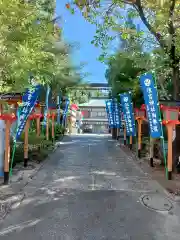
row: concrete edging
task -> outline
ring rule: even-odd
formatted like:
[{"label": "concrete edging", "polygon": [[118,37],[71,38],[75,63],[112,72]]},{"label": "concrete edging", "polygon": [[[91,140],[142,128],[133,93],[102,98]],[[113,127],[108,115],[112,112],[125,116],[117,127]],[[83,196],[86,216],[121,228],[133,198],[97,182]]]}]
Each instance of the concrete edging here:
[{"label": "concrete edging", "polygon": [[[136,163],[138,163],[139,162],[136,162],[139,160],[140,161],[142,160],[140,159],[139,159],[137,155],[132,152],[128,147],[123,145],[124,144],[120,144],[118,141],[119,146],[124,153],[125,155],[126,153],[127,157],[130,157],[134,162],[136,164],[138,165],[136,166],[140,166],[138,167],[144,172],[144,169],[143,168]],[[176,196],[173,194],[172,194],[165,189],[156,179],[154,179],[158,184],[162,190],[162,192],[164,192],[168,199],[174,202],[178,202],[176,203],[180,202],[180,196]],[[146,175],[150,177],[152,180],[152,175],[150,173],[146,173]],[[138,160],[137,161],[135,161],[133,160]],[[131,156],[128,156],[129,155]]]}]

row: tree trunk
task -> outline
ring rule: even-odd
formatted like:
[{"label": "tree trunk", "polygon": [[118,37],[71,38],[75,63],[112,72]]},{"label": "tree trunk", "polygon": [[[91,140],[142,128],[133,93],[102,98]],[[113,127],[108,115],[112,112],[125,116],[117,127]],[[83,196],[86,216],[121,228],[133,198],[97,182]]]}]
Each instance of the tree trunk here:
[{"label": "tree trunk", "polygon": [[179,79],[180,81],[179,74],[179,60],[175,60],[175,64],[174,62],[172,70],[172,75],[173,91],[173,96],[174,100],[179,100]]}]

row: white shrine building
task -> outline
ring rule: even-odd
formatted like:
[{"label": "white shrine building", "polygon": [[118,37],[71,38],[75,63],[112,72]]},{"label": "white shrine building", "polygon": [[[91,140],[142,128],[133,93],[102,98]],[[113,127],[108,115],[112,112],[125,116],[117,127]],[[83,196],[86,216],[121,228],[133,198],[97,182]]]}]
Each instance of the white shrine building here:
[{"label": "white shrine building", "polygon": [[78,105],[83,114],[82,127],[82,129],[91,129],[91,132],[94,133],[108,133],[108,122],[106,110],[106,102],[105,104],[106,99],[102,99],[98,98],[97,99],[93,99],[89,100],[89,102],[81,104]]}]

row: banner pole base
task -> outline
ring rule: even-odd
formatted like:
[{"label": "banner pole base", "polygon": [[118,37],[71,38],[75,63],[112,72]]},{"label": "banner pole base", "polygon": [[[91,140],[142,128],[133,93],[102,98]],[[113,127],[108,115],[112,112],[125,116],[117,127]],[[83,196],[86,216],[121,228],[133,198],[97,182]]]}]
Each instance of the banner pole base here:
[{"label": "banner pole base", "polygon": [[4,172],[4,185],[8,185],[9,183],[9,172]]},{"label": "banner pole base", "polygon": [[28,165],[28,161],[29,159],[28,158],[24,158],[24,167],[27,167]]},{"label": "banner pole base", "polygon": [[168,171],[168,180],[172,180],[172,171]]},{"label": "banner pole base", "polygon": [[126,145],[126,139],[124,139],[124,145]]},{"label": "banner pole base", "polygon": [[150,166],[153,167],[154,167],[153,158],[150,158]]},{"label": "banner pole base", "polygon": [[138,149],[138,158],[141,158],[141,149]]}]

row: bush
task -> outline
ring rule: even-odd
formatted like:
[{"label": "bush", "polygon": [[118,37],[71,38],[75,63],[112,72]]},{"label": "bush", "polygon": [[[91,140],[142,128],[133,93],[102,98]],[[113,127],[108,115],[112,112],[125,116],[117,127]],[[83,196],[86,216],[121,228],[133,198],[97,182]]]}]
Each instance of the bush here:
[{"label": "bush", "polygon": [[[54,145],[52,141],[52,125],[50,121],[49,128],[49,140],[46,140],[46,128],[42,126],[41,133],[40,137],[36,135],[36,128],[34,124],[33,126],[33,122],[29,131],[28,139],[29,147],[28,152],[29,160],[40,162],[45,159],[48,155],[53,149]],[[16,149],[14,158],[13,167],[18,163],[23,162],[24,160],[24,132],[23,132],[18,143],[16,145]],[[65,131],[65,129],[63,126],[55,124],[55,138],[56,140],[63,136]],[[11,139],[10,144],[11,148],[10,149],[10,155],[12,158],[13,144],[14,146],[13,139]]]},{"label": "bush", "polygon": [[[37,138],[36,133],[32,133],[32,131],[29,135],[28,139],[29,145],[28,154],[29,160],[34,160],[32,161],[40,162],[46,158],[49,153],[50,152],[51,152],[54,146],[52,142],[52,141],[44,139],[44,136],[42,135],[38,137]],[[21,142],[18,142],[16,146],[16,149],[14,158],[13,167],[18,163],[23,162],[24,160],[24,135],[23,133],[20,139]],[[12,138],[11,141],[11,146],[10,151],[11,155],[10,155],[12,158],[12,153],[14,144]]]},{"label": "bush", "polygon": [[63,136],[65,132],[65,128],[61,125],[56,124],[55,127],[55,138],[56,140]]}]

